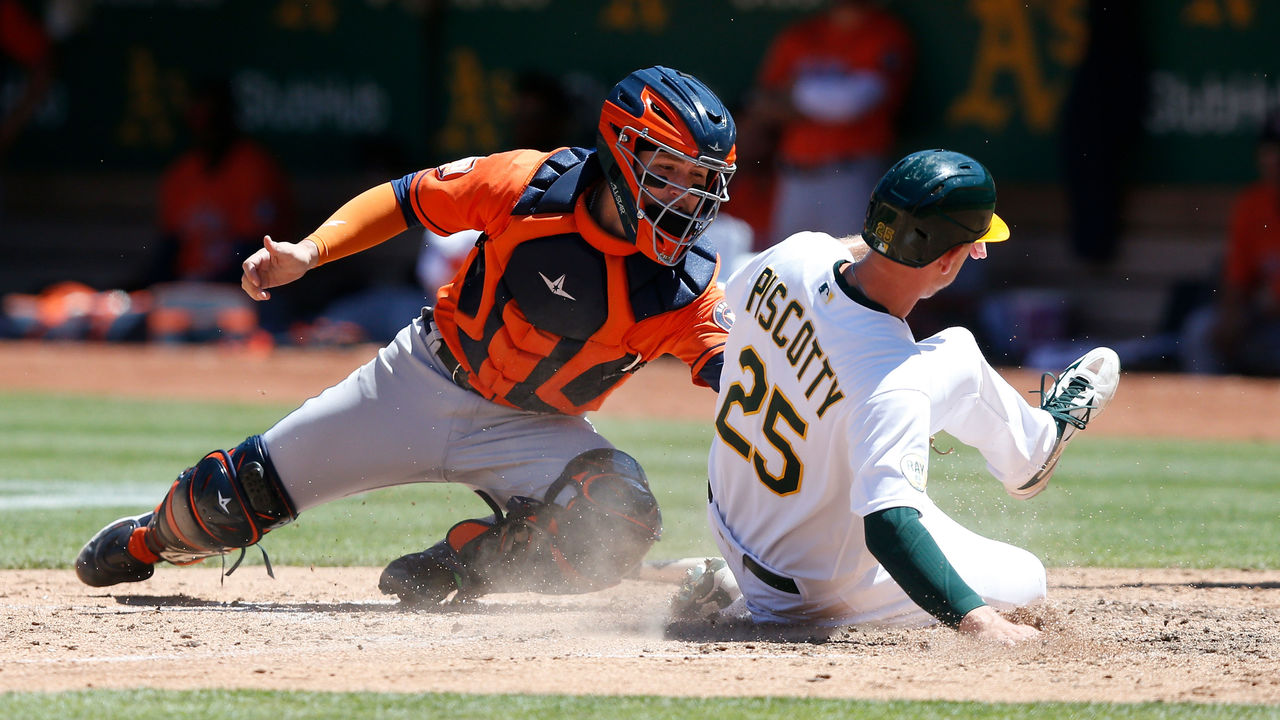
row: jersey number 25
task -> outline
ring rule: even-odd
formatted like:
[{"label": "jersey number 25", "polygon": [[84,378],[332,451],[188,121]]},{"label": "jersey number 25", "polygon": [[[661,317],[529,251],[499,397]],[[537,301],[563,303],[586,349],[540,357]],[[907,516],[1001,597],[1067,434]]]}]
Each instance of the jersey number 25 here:
[{"label": "jersey number 25", "polygon": [[[735,382],[726,389],[716,420],[717,435],[753,466],[759,480],[772,491],[780,495],[788,495],[799,491],[803,476],[803,464],[790,442],[778,429],[779,420],[783,422],[803,440],[809,424],[800,417],[792,404],[777,387],[768,385],[764,363],[754,349],[747,347],[740,352],[738,359],[740,367],[752,375],[752,383],[749,389],[740,382]],[[782,472],[776,475],[770,471],[758,447],[759,442],[766,442],[778,451],[783,462]],[[744,416],[742,427],[751,426],[754,443],[728,422],[729,415],[735,405],[741,408]],[[763,418],[757,417],[763,408]]]}]

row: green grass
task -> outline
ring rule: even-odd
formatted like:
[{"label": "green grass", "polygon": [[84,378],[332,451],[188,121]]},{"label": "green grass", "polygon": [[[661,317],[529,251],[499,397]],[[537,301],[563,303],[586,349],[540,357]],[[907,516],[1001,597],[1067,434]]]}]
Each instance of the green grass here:
[{"label": "green grass", "polygon": [[[1052,566],[1276,568],[1280,561],[1273,548],[1275,508],[1280,506],[1280,445],[1241,442],[1151,441],[1084,435],[1068,451],[1049,490],[1029,502],[1014,501],[987,475],[977,452],[964,447],[931,458],[930,495],[955,518],[979,533],[1026,547]],[[159,500],[177,472],[213,448],[231,445],[270,426],[291,407],[103,399],[0,392],[0,542],[3,567],[68,568],[83,541],[111,518],[145,509]],[[432,694],[105,691],[0,694],[0,718],[215,717],[231,719],[348,718],[628,718],[878,718],[1258,718],[1279,716],[1275,708],[1214,705],[989,704],[914,702],[855,702],[806,699],[511,696]],[[374,565],[431,543],[458,518],[486,514],[484,503],[461,487],[422,484],[373,492],[318,507],[264,541],[275,564]],[[712,432],[705,424],[667,421],[641,422],[605,418],[596,423],[614,443],[639,458],[663,506],[665,532],[649,557],[660,559],[715,553],[705,522],[705,453]],[[957,445],[947,437],[938,438],[940,449]],[[254,552],[245,562],[260,563]]]},{"label": "green grass", "polygon": [[[68,568],[81,544],[103,525],[119,516],[144,511],[160,500],[177,473],[214,448],[232,446],[251,433],[263,431],[292,408],[254,405],[207,404],[0,393],[0,541],[7,551],[0,560],[1,566],[23,568]],[[296,522],[272,533],[264,543],[274,563],[309,565],[380,565],[406,552],[419,550],[436,541],[456,520],[489,514],[486,504],[467,489],[449,484],[426,483],[371,492],[337,501],[304,513]],[[653,425],[638,421],[599,422],[608,438],[640,459],[664,508],[665,529],[652,557],[672,558],[715,553],[702,510],[705,502],[705,454],[710,436],[704,427],[689,424]],[[250,553],[245,563],[261,563],[256,553]]]},{"label": "green grass", "polygon": [[[1276,709],[1256,706],[1139,704],[1127,705],[1044,703],[1034,705],[896,701],[884,702],[788,698],[685,698],[612,696],[405,694],[224,691],[167,692],[159,691],[103,691],[47,694],[25,693],[0,696],[0,708],[10,720],[57,718],[61,720],[97,720],[108,717],[127,717],[131,720],[171,720],[175,718],[217,718],[221,720],[307,720],[370,718],[381,720],[483,720],[506,718],[565,720],[569,718],[626,718],[630,720],[688,719],[763,720],[785,717],[797,720],[898,720],[903,717],[924,720],[1066,720],[1090,718],[1124,720],[1246,720],[1276,717]],[[129,708],[127,715],[108,714],[103,708]]]},{"label": "green grass", "polygon": [[[1059,465],[1049,489],[1029,501],[1014,501],[987,475],[979,453],[960,445],[953,455],[934,456],[929,483],[931,497],[951,515],[976,532],[1029,549],[1050,566],[1241,568],[1280,568],[1271,530],[1280,502],[1280,475],[1273,470],[1280,462],[1280,443],[1122,439],[1084,435],[1074,441]],[[940,449],[957,446],[947,438],[938,438]]]},{"label": "green grass", "polygon": [[[957,451],[931,457],[930,494],[951,515],[976,532],[1030,549],[1050,566],[1276,568],[1280,561],[1270,540],[1275,508],[1280,506],[1280,445],[1247,442],[1135,440],[1084,435],[1068,450],[1049,490],[1028,502],[1011,500],[985,471],[979,453],[941,436],[936,446]],[[7,551],[0,562],[10,567],[68,567],[83,540],[118,515],[142,511],[159,500],[176,474],[211,449],[233,445],[250,433],[266,429],[291,407],[183,403],[0,393],[0,539]],[[264,543],[276,564],[375,565],[434,542],[455,520],[488,513],[481,500],[463,488],[445,484],[421,484],[366,493],[308,511],[295,523],[273,533]],[[716,553],[705,523],[705,452],[712,432],[707,424],[673,421],[651,422],[602,418],[596,424],[615,444],[636,456],[644,466],[663,508],[665,533],[649,557],[663,559]],[[57,506],[68,497],[76,501],[72,507]]]}]

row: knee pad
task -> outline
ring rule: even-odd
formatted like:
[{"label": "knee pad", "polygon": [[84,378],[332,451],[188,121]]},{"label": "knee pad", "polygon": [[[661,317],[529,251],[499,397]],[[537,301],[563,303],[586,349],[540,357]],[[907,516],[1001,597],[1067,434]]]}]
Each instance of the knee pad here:
[{"label": "knee pad", "polygon": [[594,584],[613,585],[638,566],[655,541],[660,537],[662,525],[657,499],[652,493],[643,470],[634,458],[617,450],[607,448],[589,451],[574,458],[548,490],[543,501],[556,509],[555,516],[557,544],[567,561],[580,576]]},{"label": "knee pad", "polygon": [[495,520],[466,520],[452,527],[446,538],[466,569],[466,583],[476,591],[536,591],[550,593],[579,593],[610,587],[637,567],[662,530],[659,506],[637,461],[614,449],[597,449],[575,457],[551,485],[541,501],[519,496],[508,501],[505,515],[495,506]]},{"label": "knee pad", "polygon": [[229,451],[215,450],[179,475],[154,513],[145,535],[145,546],[160,559],[179,564],[189,563],[256,544],[266,533],[295,519],[296,513],[269,458],[261,436],[254,435]]}]

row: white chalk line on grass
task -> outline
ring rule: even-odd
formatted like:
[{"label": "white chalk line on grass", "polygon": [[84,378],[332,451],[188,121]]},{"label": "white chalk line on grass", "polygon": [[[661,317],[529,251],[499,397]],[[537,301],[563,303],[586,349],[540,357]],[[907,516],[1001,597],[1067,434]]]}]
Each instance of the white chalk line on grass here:
[{"label": "white chalk line on grass", "polygon": [[236,650],[238,651],[189,652],[166,654],[155,653],[134,655],[91,657],[57,658],[22,658],[5,661],[16,665],[86,665],[110,663],[147,662],[158,660],[181,661],[254,657],[288,654],[294,652],[287,650]]},{"label": "white chalk line on grass", "polygon": [[162,484],[150,483],[122,484],[118,482],[101,482],[64,480],[0,478],[0,511],[15,510],[151,506],[161,497],[167,488]]}]

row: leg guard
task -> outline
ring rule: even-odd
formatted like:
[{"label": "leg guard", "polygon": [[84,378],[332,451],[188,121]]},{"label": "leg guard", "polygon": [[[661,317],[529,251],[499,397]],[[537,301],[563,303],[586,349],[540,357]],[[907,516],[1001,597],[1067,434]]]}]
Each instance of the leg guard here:
[{"label": "leg guard", "polygon": [[456,589],[461,600],[496,591],[534,591],[548,593],[581,593],[612,586],[637,567],[662,530],[660,511],[642,469],[632,457],[613,449],[597,449],[575,457],[548,489],[542,501],[521,497],[511,498],[505,512],[490,501],[496,515],[491,519],[461,521],[448,531],[446,539],[425,551],[405,556],[388,565],[379,584],[383,592],[413,603],[439,603]]},{"label": "leg guard", "polygon": [[261,436],[254,435],[230,451],[216,450],[180,474],[144,529],[130,542],[130,550],[149,563],[161,559],[178,564],[186,564],[256,544],[266,533],[295,519],[296,513],[269,458]]},{"label": "leg guard", "polygon": [[551,509],[542,525],[533,520],[533,526],[544,527],[551,539],[550,551],[564,582],[561,592],[579,592],[612,586],[638,567],[645,555],[660,536],[662,525],[657,499],[652,493],[643,469],[633,457],[613,449],[600,449],[581,454],[569,463],[563,473],[549,488],[544,498],[545,506]]}]

